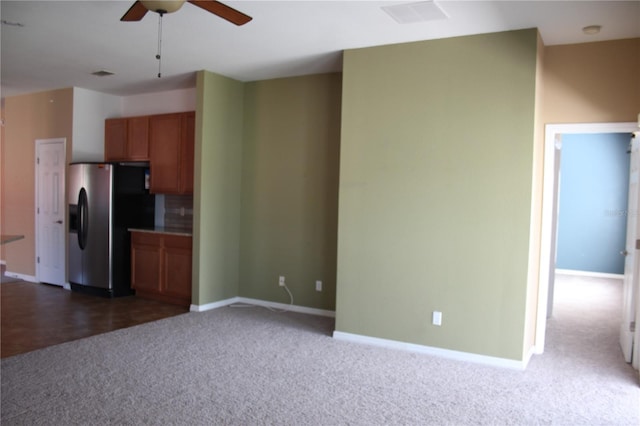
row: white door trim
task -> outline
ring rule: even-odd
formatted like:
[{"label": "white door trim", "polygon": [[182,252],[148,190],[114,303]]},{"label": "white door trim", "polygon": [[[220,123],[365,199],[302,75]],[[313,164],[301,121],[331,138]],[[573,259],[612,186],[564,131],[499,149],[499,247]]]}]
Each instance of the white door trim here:
[{"label": "white door trim", "polygon": [[632,122],[624,122],[622,123],[585,123],[563,124],[549,124],[545,126],[545,136],[543,182],[542,221],[541,228],[541,239],[537,319],[536,322],[535,353],[540,354],[544,352],[546,333],[547,311],[547,303],[549,296],[549,276],[555,266],[551,256],[551,247],[556,241],[552,241],[553,229],[557,212],[557,207],[554,197],[554,188],[557,180],[555,159],[556,139],[563,134],[612,133],[631,133],[638,130],[638,123]]},{"label": "white door trim", "polygon": [[[640,375],[640,352],[639,348],[640,344],[640,293],[637,292],[640,290],[637,286],[634,290],[635,292],[635,318],[631,319],[635,321],[635,332],[633,337],[633,341],[634,347],[632,353],[632,357],[631,364],[638,372]],[[640,130],[637,130],[634,134],[634,138],[638,138],[640,141]],[[640,128],[640,113],[638,116],[638,128]],[[639,271],[635,271],[636,275]],[[636,262],[636,266],[639,264]],[[634,303],[633,299],[631,303]]]},{"label": "white door trim", "polygon": [[[67,153],[66,138],[52,138],[50,139],[39,139],[35,140],[36,165],[35,166],[35,187],[34,218],[35,240],[35,261],[36,271],[35,278],[36,282],[41,282],[41,278],[40,263],[37,261],[40,254],[41,237],[39,230],[38,215],[37,211],[40,199],[39,168],[37,163],[38,157],[39,147],[46,144],[62,143],[63,152]],[[63,210],[62,225],[66,236],[68,223],[66,219],[68,214],[66,204],[66,153],[65,156],[62,178],[63,191],[62,194]],[[63,257],[65,263],[61,266],[65,271],[62,284],[65,289],[67,285],[66,280],[66,242],[67,238],[62,238],[65,247],[63,248],[65,254]]]}]

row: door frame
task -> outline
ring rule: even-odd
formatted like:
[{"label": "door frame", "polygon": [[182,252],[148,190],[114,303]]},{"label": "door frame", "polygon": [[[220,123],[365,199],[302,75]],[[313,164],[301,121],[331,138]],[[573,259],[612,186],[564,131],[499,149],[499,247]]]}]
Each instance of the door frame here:
[{"label": "door frame", "polygon": [[555,270],[555,246],[556,242],[553,237],[556,233],[558,208],[557,203],[557,191],[558,175],[560,169],[556,163],[556,151],[561,149],[561,134],[615,133],[632,133],[638,130],[638,122],[616,122],[612,123],[583,123],[561,124],[545,124],[542,208],[541,237],[536,330],[534,345],[535,354],[543,354],[545,345],[548,305],[550,294],[550,274]]},{"label": "door frame", "polygon": [[67,279],[67,261],[66,257],[67,249],[66,245],[67,225],[68,227],[67,219],[68,213],[67,209],[66,188],[67,159],[66,157],[67,147],[66,138],[52,138],[48,139],[35,139],[35,193],[34,211],[35,257],[34,261],[36,267],[35,276],[36,282],[41,282],[41,276],[40,265],[38,258],[40,251],[41,237],[38,226],[38,207],[40,198],[39,177],[40,168],[38,166],[38,157],[39,147],[46,144],[61,143],[64,154],[64,162],[62,170],[62,183],[63,187],[61,192],[63,209],[64,210],[62,222],[65,238],[62,239],[63,243],[62,251],[64,252],[62,269],[64,270],[63,285],[64,289],[70,289]]}]

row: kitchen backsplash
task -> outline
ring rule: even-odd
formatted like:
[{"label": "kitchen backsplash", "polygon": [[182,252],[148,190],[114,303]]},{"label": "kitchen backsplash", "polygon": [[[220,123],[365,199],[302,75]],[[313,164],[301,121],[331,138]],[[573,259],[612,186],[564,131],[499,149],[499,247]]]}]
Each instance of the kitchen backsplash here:
[{"label": "kitchen backsplash", "polygon": [[191,231],[193,226],[193,195],[164,195],[164,226],[168,228],[174,228],[183,229]]}]

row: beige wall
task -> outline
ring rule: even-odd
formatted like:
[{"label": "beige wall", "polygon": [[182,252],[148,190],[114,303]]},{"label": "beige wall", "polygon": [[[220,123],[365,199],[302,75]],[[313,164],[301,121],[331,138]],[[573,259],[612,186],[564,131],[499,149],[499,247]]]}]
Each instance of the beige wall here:
[{"label": "beige wall", "polygon": [[640,111],[640,38],[568,45],[551,46],[545,47],[544,76],[543,120],[545,124],[555,123],[624,122],[635,122]]},{"label": "beige wall", "polygon": [[[536,120],[536,152],[544,150],[544,128],[546,124],[635,122],[640,111],[640,38],[599,42],[552,46],[545,47],[541,73],[543,86],[541,99],[536,101],[539,108],[541,120]],[[532,225],[539,229],[539,218],[532,217]],[[548,278],[551,291],[553,289],[553,269]],[[533,177],[541,186],[543,177],[541,173]],[[532,302],[527,309],[533,311]],[[555,233],[550,240],[555,241]],[[539,267],[539,255],[536,260]],[[533,302],[532,293],[529,301]],[[552,246],[551,253],[555,253]],[[538,167],[533,168],[539,171]]]},{"label": "beige wall", "polygon": [[5,122],[2,158],[2,189],[3,201],[2,206],[4,222],[2,229],[2,233],[26,235],[24,239],[6,246],[4,254],[8,271],[22,275],[36,277],[35,259],[35,139],[67,138],[67,153],[71,152],[72,141],[73,103],[73,89],[69,88],[7,98],[5,102]]}]

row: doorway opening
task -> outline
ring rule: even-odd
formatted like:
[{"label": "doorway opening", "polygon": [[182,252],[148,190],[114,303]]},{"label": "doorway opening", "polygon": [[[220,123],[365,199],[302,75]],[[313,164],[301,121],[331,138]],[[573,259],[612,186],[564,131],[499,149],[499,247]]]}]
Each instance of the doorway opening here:
[{"label": "doorway opening", "polygon": [[539,354],[544,352],[548,316],[552,312],[553,304],[553,294],[556,270],[558,210],[559,180],[560,172],[560,159],[562,143],[562,136],[567,134],[626,133],[630,135],[637,130],[637,123],[585,123],[583,124],[567,124],[547,125],[545,129],[545,146],[542,221],[540,275],[538,299],[538,307],[535,346],[535,352]]},{"label": "doorway opening", "polygon": [[[547,353],[562,353],[563,348],[574,353],[575,361],[599,363],[599,359],[611,364],[620,363],[619,331],[622,321],[623,291],[626,256],[627,227],[630,171],[630,133],[594,133],[590,134],[562,134],[561,145],[557,221],[556,256],[554,282],[549,291],[547,333],[548,331]],[[571,341],[571,349],[564,347]]]}]

